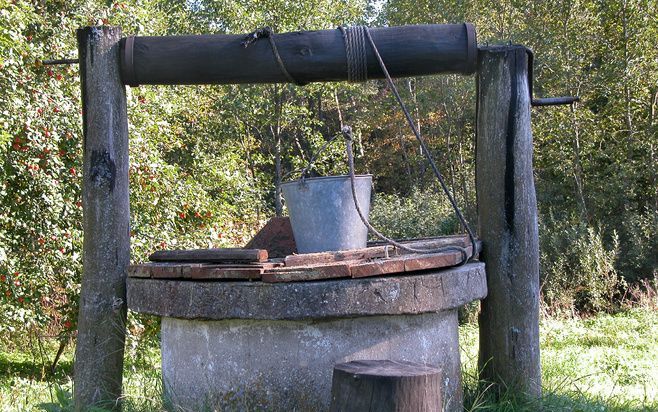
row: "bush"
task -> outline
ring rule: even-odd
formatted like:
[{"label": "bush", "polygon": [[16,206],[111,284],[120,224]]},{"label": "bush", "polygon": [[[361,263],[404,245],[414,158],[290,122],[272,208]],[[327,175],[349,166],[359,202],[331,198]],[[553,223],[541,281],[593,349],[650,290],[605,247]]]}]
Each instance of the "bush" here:
[{"label": "bush", "polygon": [[615,308],[613,298],[625,284],[615,269],[615,262],[618,256],[618,242],[615,234],[612,239],[613,247],[609,249],[605,247],[600,230],[591,227],[574,217],[559,219],[550,214],[540,222],[540,240],[541,292],[548,311],[555,313],[611,311]]},{"label": "bush", "polygon": [[387,236],[396,239],[404,239],[444,235],[455,233],[459,228],[459,223],[448,201],[444,195],[435,193],[431,190],[414,189],[408,197],[404,197],[394,194],[376,194],[369,216],[370,221],[374,227]]}]

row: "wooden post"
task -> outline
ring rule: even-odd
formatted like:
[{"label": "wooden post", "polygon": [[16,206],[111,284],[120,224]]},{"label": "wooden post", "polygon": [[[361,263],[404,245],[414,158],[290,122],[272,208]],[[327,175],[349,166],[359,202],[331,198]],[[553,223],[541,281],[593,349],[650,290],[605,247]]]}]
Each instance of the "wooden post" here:
[{"label": "wooden post", "polygon": [[519,46],[502,46],[480,49],[478,63],[476,181],[479,223],[479,233],[484,246],[481,257],[486,263],[488,295],[483,301],[479,320],[480,338],[479,366],[480,378],[532,397],[541,397],[541,378],[539,336],[539,258],[537,212],[532,163],[532,139],[530,119],[530,98],[528,88],[526,48]]},{"label": "wooden post", "polygon": [[333,371],[331,412],[366,412],[370,411],[387,412],[437,412],[445,410],[442,404],[442,382],[440,370],[435,367],[409,362],[405,362],[386,360],[361,360],[336,365]]},{"label": "wooden post", "polygon": [[83,114],[83,183],[82,192],[84,237],[83,248],[83,273],[78,322],[78,330],[74,369],[74,398],[76,411],[84,411],[92,406],[115,407],[121,394],[126,314],[126,292],[125,281],[130,258],[128,168],[128,133],[125,89],[119,75],[119,53],[120,27],[84,27],[77,32],[79,51]]}]

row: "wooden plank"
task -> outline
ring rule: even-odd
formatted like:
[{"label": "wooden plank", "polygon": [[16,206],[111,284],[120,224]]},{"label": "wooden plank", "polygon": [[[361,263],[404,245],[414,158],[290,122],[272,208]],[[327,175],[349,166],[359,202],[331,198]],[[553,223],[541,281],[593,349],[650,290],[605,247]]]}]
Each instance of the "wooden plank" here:
[{"label": "wooden plank", "polygon": [[130,265],[128,268],[127,276],[135,278],[151,278],[151,273],[148,264],[137,264],[133,265]]},{"label": "wooden plank", "polygon": [[263,262],[268,260],[268,250],[256,249],[228,248],[215,248],[213,249],[172,250],[160,250],[153,253],[148,259],[152,261],[165,262],[227,262],[231,261],[242,262]]},{"label": "wooden plank", "polygon": [[[267,39],[259,39],[245,48],[242,44],[246,34],[193,35],[160,37],[138,36],[122,40],[121,61],[122,80],[133,87],[140,84],[199,84],[274,83],[289,82],[274,56],[271,45]],[[392,77],[404,77],[442,73],[457,73],[470,74],[474,72],[477,54],[477,45],[474,26],[468,24],[439,24],[373,28],[369,31],[385,62]],[[319,81],[334,81],[347,80],[347,66],[345,44],[341,30],[334,29],[274,34],[273,38],[285,67],[292,77],[300,84]],[[371,47],[366,46],[367,78],[371,79],[384,77]]]},{"label": "wooden plank", "polygon": [[265,269],[256,267],[251,268],[243,267],[217,267],[210,265],[205,265],[202,267],[191,268],[189,271],[191,280],[212,280],[223,279],[246,280],[259,280]]},{"label": "wooden plank", "polygon": [[294,254],[297,250],[289,217],[272,217],[266,224],[246,245],[245,249],[266,249],[270,258],[275,257],[283,257]]},{"label": "wooden plank", "polygon": [[405,271],[405,267],[403,258],[393,258],[391,259],[377,259],[372,261],[356,264],[351,267],[351,277],[356,278],[378,276],[397,273],[402,273]]},{"label": "wooden plank", "polygon": [[150,263],[131,265],[128,269],[128,277],[165,279],[190,279],[199,280],[222,279],[247,279],[252,280],[260,278],[262,273],[267,269],[272,269],[276,267],[280,267],[282,263],[273,263],[267,262],[250,265],[245,264],[221,265],[194,263],[154,262]]},{"label": "wooden plank", "polygon": [[405,256],[403,260],[404,264],[404,272],[411,272],[423,270],[443,268],[458,265],[462,260],[462,254],[458,252],[443,252],[445,253],[431,254],[418,254]]},{"label": "wooden plank", "polygon": [[288,268],[287,267],[268,270],[263,273],[262,280],[267,283],[286,282],[308,281],[351,277],[350,265],[356,263],[352,261],[346,261],[344,262],[337,262],[328,264]]},{"label": "wooden plank", "polygon": [[[286,267],[299,266],[306,266],[312,264],[319,264],[349,260],[368,260],[378,258],[382,258],[386,256],[386,248],[389,256],[403,255],[411,253],[392,246],[382,246],[384,245],[367,248],[333,252],[323,252],[295,255],[288,256],[284,259]],[[402,242],[407,246],[415,248],[434,249],[450,245],[454,245],[462,247],[467,247],[470,243],[468,237],[463,235],[457,235],[424,240]]]},{"label": "wooden plank", "polygon": [[[444,252],[433,254],[413,254],[403,255],[387,259],[375,259],[371,261],[355,264],[351,266],[352,278],[376,276],[398,273],[419,271],[422,270],[439,269],[454,266],[462,262],[462,254],[457,251],[453,252]],[[465,247],[467,255],[471,253],[472,246]],[[477,242],[478,250],[480,242]]]}]

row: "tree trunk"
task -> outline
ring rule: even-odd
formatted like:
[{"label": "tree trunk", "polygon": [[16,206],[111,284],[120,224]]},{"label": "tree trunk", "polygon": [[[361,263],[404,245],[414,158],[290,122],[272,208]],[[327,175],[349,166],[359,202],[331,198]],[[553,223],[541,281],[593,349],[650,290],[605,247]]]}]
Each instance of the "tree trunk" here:
[{"label": "tree trunk", "polygon": [[366,412],[370,411],[387,412],[437,412],[442,411],[442,393],[441,374],[438,368],[410,362],[399,362],[388,360],[364,360],[339,364],[335,366],[333,374],[331,412]]},{"label": "tree trunk", "polygon": [[121,394],[126,314],[126,294],[125,279],[130,259],[128,165],[128,131],[125,89],[119,74],[119,41],[122,31],[116,27],[88,27],[78,30],[78,38],[82,94],[84,139],[83,146],[83,179],[82,192],[84,237],[83,248],[83,271],[74,372],[75,378],[74,394],[76,411],[88,410],[92,405],[108,408],[117,407]]},{"label": "tree trunk", "polygon": [[532,137],[530,123],[530,99],[528,89],[526,49],[521,46],[501,46],[480,50],[478,73],[477,147],[476,178],[479,224],[479,233],[484,245],[481,257],[486,263],[488,295],[482,302],[482,309],[479,320],[480,336],[479,368],[482,379],[531,397],[541,397],[541,377],[539,343],[539,262],[537,209],[532,166]]}]

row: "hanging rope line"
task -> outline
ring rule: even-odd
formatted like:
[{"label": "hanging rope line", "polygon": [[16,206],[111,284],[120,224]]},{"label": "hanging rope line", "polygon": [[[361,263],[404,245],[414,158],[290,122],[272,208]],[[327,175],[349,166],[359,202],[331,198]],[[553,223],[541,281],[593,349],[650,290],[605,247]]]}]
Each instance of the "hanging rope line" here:
[{"label": "hanging rope line", "polygon": [[300,86],[304,85],[306,83],[299,82],[289,73],[279,53],[273,37],[274,33],[270,27],[264,27],[248,34],[241,43],[244,48],[246,48],[260,39],[264,38],[268,39],[270,46],[275,58],[275,60],[280,70],[289,82],[293,83]]},{"label": "hanging rope line", "polygon": [[[350,43],[360,43],[366,40],[353,39],[352,37],[364,37],[370,45],[389,86],[405,116],[408,124],[418,141],[427,160],[443,191],[448,198],[455,213],[468,235],[472,245],[472,252],[468,256],[464,248],[454,247],[446,247],[431,251],[425,250],[413,250],[414,253],[436,253],[444,251],[457,249],[462,252],[463,259],[461,263],[463,264],[478,252],[476,239],[474,234],[456,202],[436,164],[425,141],[418,130],[398,91],[374,42],[368,28],[362,25],[358,30],[339,28],[347,40],[347,33],[352,33]],[[360,210],[354,187],[354,169],[352,149],[352,137],[351,128],[343,128],[343,133],[346,139],[352,189],[354,202],[362,222],[366,225],[373,235],[401,249],[411,251],[409,248],[385,236],[372,227]],[[357,53],[347,53],[348,62],[347,66],[367,67],[367,55],[365,51]],[[358,60],[350,63],[350,59]],[[348,46],[346,41],[346,51]],[[350,75],[348,71],[348,79]]]},{"label": "hanging rope line", "polygon": [[428,249],[424,248],[422,249],[410,247],[398,242],[393,239],[386,236],[380,232],[370,224],[367,218],[363,213],[361,209],[357,198],[355,186],[355,172],[352,145],[353,139],[351,126],[344,126],[341,131],[345,138],[346,143],[348,160],[349,174],[351,185],[352,196],[356,210],[361,220],[371,233],[380,239],[397,248],[413,253],[427,254],[454,251],[460,252],[462,256],[461,264],[465,263],[470,257],[466,249],[459,246],[445,246],[440,248]]}]

